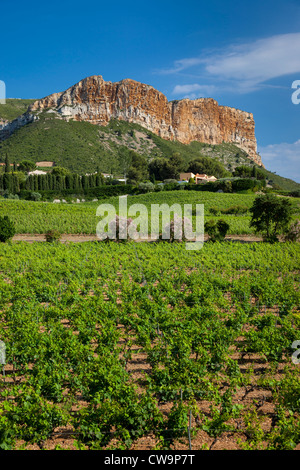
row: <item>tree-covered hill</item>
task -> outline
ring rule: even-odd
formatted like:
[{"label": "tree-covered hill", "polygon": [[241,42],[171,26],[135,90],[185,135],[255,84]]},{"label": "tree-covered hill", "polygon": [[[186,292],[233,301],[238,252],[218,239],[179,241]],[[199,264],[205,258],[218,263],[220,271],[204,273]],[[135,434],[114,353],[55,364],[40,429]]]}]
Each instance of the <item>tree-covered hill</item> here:
[{"label": "tree-covered hill", "polygon": [[[98,171],[121,176],[124,172],[124,163],[128,150],[132,150],[145,157],[148,162],[154,158],[161,157],[168,158],[175,153],[179,154],[187,164],[192,160],[206,155],[221,162],[228,171],[233,172],[235,167],[243,165],[252,166],[253,162],[245,152],[233,144],[225,143],[218,145],[213,145],[196,142],[191,142],[188,146],[177,141],[170,141],[163,139],[139,125],[118,120],[111,120],[107,126],[101,126],[81,121],[72,120],[68,121],[61,119],[57,113],[45,111],[39,115],[39,119],[17,130],[8,138],[0,142],[0,161],[4,162],[7,154],[11,163],[20,162],[25,159],[35,161],[53,161],[56,165],[64,167],[74,172],[81,173]],[[13,119],[27,110],[27,106],[34,100],[14,100],[8,99],[6,105],[0,105],[0,119]],[[299,190],[300,185],[293,181],[279,176],[265,170],[268,178],[276,185],[285,190]]]}]

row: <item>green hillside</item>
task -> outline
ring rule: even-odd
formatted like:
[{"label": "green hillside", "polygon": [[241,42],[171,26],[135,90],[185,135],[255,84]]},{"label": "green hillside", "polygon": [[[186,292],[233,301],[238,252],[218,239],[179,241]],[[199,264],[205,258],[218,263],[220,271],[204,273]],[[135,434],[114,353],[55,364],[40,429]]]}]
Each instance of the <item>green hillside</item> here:
[{"label": "green hillside", "polygon": [[247,154],[232,144],[210,145],[197,142],[193,142],[188,146],[175,141],[167,141],[136,124],[128,123],[124,121],[111,120],[107,127],[102,127],[85,122],[61,120],[55,113],[42,112],[39,120],[25,126],[14,133],[7,140],[0,142],[0,158],[4,159],[5,153],[9,155],[11,161],[18,162],[25,158],[35,161],[53,161],[74,171],[93,171],[98,168],[103,172],[111,172],[115,173],[122,170],[122,155],[125,147],[144,155],[148,158],[160,156],[169,156],[177,151],[187,162],[201,155],[206,155],[216,158],[221,161],[231,170],[238,165],[251,164]]},{"label": "green hillside", "polygon": [[6,99],[6,104],[0,104],[0,120],[6,120],[10,121],[13,120],[27,111],[28,106],[36,100],[33,99]]},{"label": "green hillside", "polygon": [[[147,130],[139,125],[113,119],[107,126],[99,126],[87,122],[71,120],[68,122],[60,118],[58,114],[45,111],[39,115],[39,120],[25,126],[16,131],[7,139],[0,143],[0,161],[4,162],[6,153],[11,162],[19,162],[25,159],[36,161],[52,161],[59,165],[79,173],[98,171],[121,176],[123,172],[124,155],[129,148],[149,159],[161,156],[168,157],[175,153],[179,153],[183,158],[187,162],[200,156],[208,156],[222,162],[230,172],[237,166],[254,164],[248,155],[234,144],[226,143],[218,145],[213,145],[197,142],[191,142],[188,146],[177,141],[168,141]],[[7,100],[7,105],[0,105],[0,118],[13,119],[26,110],[32,100]],[[266,170],[267,177],[275,184],[286,190],[300,190],[300,185],[293,181],[274,174]]]},{"label": "green hillside", "polygon": [[263,171],[266,175],[267,179],[268,179],[270,184],[273,185],[280,186],[283,190],[288,191],[299,191],[300,189],[300,184],[290,179],[283,177],[265,169],[263,169]]}]

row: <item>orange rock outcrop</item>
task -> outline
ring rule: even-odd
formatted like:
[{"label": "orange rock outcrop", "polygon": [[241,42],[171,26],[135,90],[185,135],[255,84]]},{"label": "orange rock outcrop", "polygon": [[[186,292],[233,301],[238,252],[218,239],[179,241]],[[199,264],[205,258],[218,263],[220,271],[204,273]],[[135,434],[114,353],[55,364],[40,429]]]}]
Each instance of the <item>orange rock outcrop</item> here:
[{"label": "orange rock outcrop", "polygon": [[255,124],[252,114],[233,108],[219,105],[213,98],[201,98],[194,100],[186,99],[169,102],[164,94],[158,91],[151,86],[129,79],[114,83],[104,81],[102,76],[90,76],[63,92],[53,94],[36,101],[29,107],[28,112],[42,111],[49,108],[54,109],[65,119],[73,119],[101,125],[107,125],[111,118],[123,120],[139,124],[163,138],[169,140],[175,140],[187,144],[193,141],[197,141],[210,144],[233,143],[247,152],[250,158],[262,166],[261,158],[257,153],[257,146],[255,134]]}]

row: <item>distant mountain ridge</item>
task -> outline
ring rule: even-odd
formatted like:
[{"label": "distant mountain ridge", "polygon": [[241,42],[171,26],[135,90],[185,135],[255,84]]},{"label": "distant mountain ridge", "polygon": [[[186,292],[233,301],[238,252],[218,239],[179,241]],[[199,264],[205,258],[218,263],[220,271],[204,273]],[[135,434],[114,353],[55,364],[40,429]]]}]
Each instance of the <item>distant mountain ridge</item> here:
[{"label": "distant mountain ridge", "polygon": [[250,159],[262,167],[261,159],[257,152],[257,146],[253,114],[233,108],[219,105],[213,98],[201,98],[194,100],[185,99],[177,101],[168,101],[165,95],[151,86],[129,79],[125,79],[118,82],[106,82],[99,74],[84,79],[66,90],[59,93],[55,93],[33,102],[25,113],[14,121],[7,123],[0,128],[0,138],[4,139],[17,129],[37,119],[40,113],[46,110],[58,113],[61,118],[68,120],[82,121],[105,126],[113,119],[122,120],[140,125],[150,131],[166,140],[177,141],[184,144],[189,144],[194,141],[214,145],[225,143],[232,143],[248,154]]}]

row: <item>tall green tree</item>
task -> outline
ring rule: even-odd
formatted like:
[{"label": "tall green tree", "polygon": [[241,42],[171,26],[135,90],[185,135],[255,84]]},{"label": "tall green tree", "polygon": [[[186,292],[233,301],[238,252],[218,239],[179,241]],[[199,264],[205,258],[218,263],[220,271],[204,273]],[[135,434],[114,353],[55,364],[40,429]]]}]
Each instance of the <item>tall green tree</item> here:
[{"label": "tall green tree", "polygon": [[10,161],[7,153],[6,152],[5,163],[5,173],[9,173],[10,171]]},{"label": "tall green tree", "polygon": [[133,151],[130,152],[131,156],[131,163],[128,172],[128,179],[134,181],[139,182],[145,180],[149,178],[149,174],[147,161],[145,157]]},{"label": "tall green tree", "polygon": [[119,164],[123,175],[126,181],[128,177],[128,173],[132,162],[132,151],[125,146],[120,146],[118,153]]},{"label": "tall green tree", "polygon": [[162,157],[156,158],[149,163],[149,169],[150,179],[154,179],[158,181],[162,181],[166,179],[178,179],[180,174],[185,168],[185,164],[183,158],[177,153],[175,153],[168,158]]},{"label": "tall green tree", "polygon": [[287,231],[292,218],[293,208],[289,199],[276,196],[273,194],[266,194],[256,198],[250,210],[251,215],[252,213],[252,218],[250,222],[250,227],[253,227],[256,233],[261,233],[265,241],[273,242],[278,241],[280,235]]},{"label": "tall green tree", "polygon": [[59,176],[65,176],[71,173],[69,169],[59,166],[55,166],[57,167],[53,167],[53,169],[51,171],[52,175]]},{"label": "tall green tree", "polygon": [[19,167],[19,171],[23,171],[23,172],[27,173],[36,169],[36,165],[33,161],[29,160],[24,160],[20,162]]},{"label": "tall green tree", "polygon": [[184,170],[185,166],[185,163],[183,159],[179,153],[173,153],[167,161],[166,166],[166,170],[168,174],[167,178],[165,179],[179,179],[180,173]]}]

